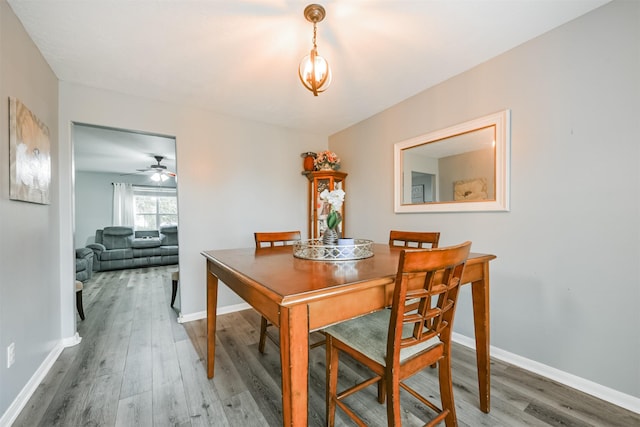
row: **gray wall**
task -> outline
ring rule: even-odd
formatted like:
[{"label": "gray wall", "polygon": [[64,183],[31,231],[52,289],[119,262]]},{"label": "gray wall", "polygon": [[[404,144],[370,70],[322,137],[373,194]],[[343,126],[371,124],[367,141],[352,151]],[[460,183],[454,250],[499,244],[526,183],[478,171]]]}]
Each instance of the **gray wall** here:
[{"label": "gray wall", "polygon": [[[389,229],[441,230],[441,245],[454,244],[468,239],[473,242],[472,251],[494,253],[499,257],[491,264],[491,340],[494,347],[635,397],[640,397],[640,309],[640,173],[640,2],[615,1],[330,137],[329,148],[340,154],[349,177],[347,226],[353,236],[386,242]],[[507,108],[512,110],[511,212],[475,213],[393,214],[393,143]],[[473,334],[469,287],[463,290],[454,331],[472,338]]]},{"label": "gray wall", "polygon": [[75,248],[80,248],[85,246],[89,243],[93,243],[96,229],[111,225],[112,219],[112,202],[113,188],[111,184],[114,178],[113,174],[109,174],[85,172],[75,172]]},{"label": "gray wall", "polygon": [[[58,280],[61,255],[58,250],[59,236],[59,216],[60,210],[58,157],[58,88],[57,79],[5,1],[0,0],[0,225],[0,416],[4,413],[47,356],[60,341],[61,285]],[[8,96],[17,97],[49,128],[52,164],[51,202],[48,206],[9,200]],[[16,363],[7,370],[6,349],[11,342],[15,343]],[[73,281],[64,283],[69,290],[67,298],[72,299]]]}]

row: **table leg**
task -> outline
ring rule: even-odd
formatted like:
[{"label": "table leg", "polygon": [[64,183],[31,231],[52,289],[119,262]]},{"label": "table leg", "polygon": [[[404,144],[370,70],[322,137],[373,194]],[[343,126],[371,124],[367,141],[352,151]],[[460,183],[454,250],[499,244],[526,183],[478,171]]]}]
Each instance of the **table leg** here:
[{"label": "table leg", "polygon": [[282,374],[283,426],[307,426],[308,414],[308,357],[309,345],[308,312],[306,304],[292,307],[282,307],[280,315],[280,347]]},{"label": "table leg", "polygon": [[489,269],[488,262],[483,265],[483,272],[482,279],[472,283],[472,295],[476,349],[477,366],[479,389],[480,409],[487,414],[490,410],[490,327],[489,292]]},{"label": "table leg", "polygon": [[207,374],[208,378],[213,378],[214,374],[215,350],[216,316],[218,283],[218,278],[207,269]]}]

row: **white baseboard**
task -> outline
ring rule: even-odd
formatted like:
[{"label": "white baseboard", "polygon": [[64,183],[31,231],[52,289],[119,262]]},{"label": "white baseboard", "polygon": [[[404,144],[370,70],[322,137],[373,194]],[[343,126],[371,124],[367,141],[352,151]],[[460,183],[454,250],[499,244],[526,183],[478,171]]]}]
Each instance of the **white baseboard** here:
[{"label": "white baseboard", "polygon": [[27,383],[16,397],[7,410],[0,419],[0,427],[7,427],[11,426],[45,377],[52,367],[65,347],[76,344],[68,344],[74,342],[79,343],[81,339],[76,332],[76,336],[62,339],[50,352]]},{"label": "white baseboard", "polygon": [[242,303],[234,305],[223,307],[217,309],[217,315],[221,315],[239,311],[240,311],[252,308],[251,307],[248,303]]},{"label": "white baseboard", "polygon": [[[179,313],[181,315],[177,318],[178,323],[183,323],[202,319],[206,319],[207,315],[206,311],[197,312],[188,314]],[[250,304],[244,303],[234,305],[221,307],[217,309],[217,315],[221,315],[230,313],[240,311],[251,308]]]},{"label": "white baseboard", "polygon": [[74,336],[68,338],[64,338],[61,342],[62,346],[66,348],[71,347],[77,345],[81,342],[82,339],[77,332],[76,332]]},{"label": "white baseboard", "polygon": [[[509,352],[495,347],[491,345],[490,350],[491,357],[505,362],[545,377],[603,400],[634,412],[640,414],[640,399],[577,376]],[[470,348],[475,349],[475,340],[463,335],[453,332],[452,337],[453,341]]]},{"label": "white baseboard", "polygon": [[188,314],[184,314],[181,312],[177,319],[178,324],[179,323],[184,323],[197,320],[204,319],[207,317],[206,311],[200,311],[202,312],[197,312]]}]

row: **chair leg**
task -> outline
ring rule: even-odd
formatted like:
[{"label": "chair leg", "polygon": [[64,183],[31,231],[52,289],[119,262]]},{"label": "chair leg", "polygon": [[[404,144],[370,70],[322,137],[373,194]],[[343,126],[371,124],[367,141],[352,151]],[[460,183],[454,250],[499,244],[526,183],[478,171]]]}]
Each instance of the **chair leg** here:
[{"label": "chair leg", "polygon": [[385,381],[381,379],[378,383],[378,401],[381,405],[385,403],[386,393]]},{"label": "chair leg", "polygon": [[258,348],[260,353],[264,353],[265,346],[267,335],[268,320],[264,317],[261,317],[261,324],[260,333],[259,344]]},{"label": "chair leg", "polygon": [[78,290],[80,291],[76,291],[76,302],[77,310],[81,319],[81,320],[85,321],[85,317],[83,309],[82,296],[82,290]]},{"label": "chair leg", "polygon": [[380,380],[385,382],[384,388],[386,389],[387,421],[389,426],[402,426],[401,419],[400,394],[400,385],[399,378],[394,378],[391,369],[387,369],[384,377]]},{"label": "chair leg", "polygon": [[329,427],[333,427],[335,423],[336,402],[337,396],[338,367],[339,363],[339,350],[332,345],[332,338],[327,336],[325,341],[326,347],[326,415],[326,425]]},{"label": "chair leg", "polygon": [[438,364],[439,372],[439,382],[442,407],[442,411],[448,413],[445,417],[445,425],[448,427],[453,427],[457,426],[457,421],[452,386],[452,381],[450,356],[446,356],[440,360]]},{"label": "chair leg", "polygon": [[176,280],[172,280],[172,290],[171,307],[175,306],[174,305],[177,293],[178,281]]}]

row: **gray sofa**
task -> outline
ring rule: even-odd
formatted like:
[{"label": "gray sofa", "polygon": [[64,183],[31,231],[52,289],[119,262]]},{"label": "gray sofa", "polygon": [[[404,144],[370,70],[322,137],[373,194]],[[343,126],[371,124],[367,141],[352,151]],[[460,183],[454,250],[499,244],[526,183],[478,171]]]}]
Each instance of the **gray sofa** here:
[{"label": "gray sofa", "polygon": [[106,227],[96,231],[95,242],[86,246],[94,252],[93,271],[102,271],[162,265],[178,264],[178,230],[176,225],[161,226],[159,230],[134,231],[133,227],[117,226]]}]

